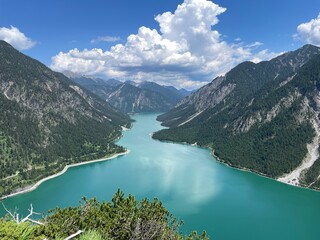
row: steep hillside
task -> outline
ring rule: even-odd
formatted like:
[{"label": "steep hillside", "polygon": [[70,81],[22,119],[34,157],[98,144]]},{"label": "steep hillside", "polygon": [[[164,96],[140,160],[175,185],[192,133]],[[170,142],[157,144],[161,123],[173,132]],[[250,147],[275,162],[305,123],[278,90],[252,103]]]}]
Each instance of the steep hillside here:
[{"label": "steep hillside", "polygon": [[122,147],[117,146],[112,142],[121,135],[121,126],[129,126],[130,122],[129,117],[120,113],[104,101],[88,92],[63,75],[52,71],[41,63],[19,52],[4,41],[0,41],[0,107],[1,111],[0,118],[0,195],[10,193],[15,189],[23,187],[37,180],[60,170],[67,164],[102,157],[116,152],[125,151]]},{"label": "steep hillside", "polygon": [[185,99],[172,110],[158,118],[165,125],[172,128],[155,133],[153,137],[158,139],[192,143],[210,147],[214,150],[215,155],[228,164],[241,168],[247,168],[294,185],[301,185],[309,187],[320,187],[319,177],[320,173],[319,146],[319,119],[318,114],[320,105],[320,49],[309,44],[300,49],[282,55],[270,61],[257,64],[246,62],[239,65],[222,77],[217,78]]}]

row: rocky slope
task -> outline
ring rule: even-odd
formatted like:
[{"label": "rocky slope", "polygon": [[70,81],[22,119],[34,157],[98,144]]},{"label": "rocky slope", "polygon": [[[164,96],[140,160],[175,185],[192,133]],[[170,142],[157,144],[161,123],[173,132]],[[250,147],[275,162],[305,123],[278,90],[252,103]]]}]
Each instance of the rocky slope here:
[{"label": "rocky slope", "polygon": [[107,96],[106,101],[123,112],[125,113],[150,112],[161,112],[168,111],[170,108],[174,107],[178,100],[173,100],[164,95],[154,91],[137,87],[127,83],[123,83],[116,88]]},{"label": "rocky slope", "polygon": [[74,81],[88,90],[105,100],[113,106],[119,109],[124,113],[145,112],[162,112],[167,111],[172,108],[181,100],[185,97],[188,92],[183,90],[180,91],[173,87],[160,85],[153,82],[144,82],[139,84],[132,81],[127,81],[123,83],[113,79],[108,80],[104,80],[97,78],[73,75],[75,74],[65,73]]},{"label": "rocky slope", "polygon": [[124,150],[116,145],[112,142],[121,135],[121,126],[130,126],[130,121],[129,117],[120,113],[110,105],[73,82],[62,74],[54,72],[39,62],[19,52],[4,41],[0,41],[0,107],[1,111],[0,118],[0,195],[6,194],[17,188],[23,187],[45,176],[53,173],[61,169],[67,164],[101,157]]},{"label": "rocky slope", "polygon": [[316,188],[320,187],[319,132],[320,86],[320,48],[311,45],[307,45],[295,51],[286,53],[269,61],[259,63],[245,62],[239,65],[223,76],[217,78],[183,100],[172,110],[158,118],[166,126],[172,127],[154,134],[154,138],[165,140],[194,143],[214,149],[214,153],[223,161],[231,165],[256,171],[290,184]]},{"label": "rocky slope", "polygon": [[84,76],[70,72],[63,72],[63,74],[72,80],[79,85],[98,96],[102,99],[105,100],[110,93],[118,86],[122,84],[122,82],[112,79],[105,80],[103,79],[90,76]]}]

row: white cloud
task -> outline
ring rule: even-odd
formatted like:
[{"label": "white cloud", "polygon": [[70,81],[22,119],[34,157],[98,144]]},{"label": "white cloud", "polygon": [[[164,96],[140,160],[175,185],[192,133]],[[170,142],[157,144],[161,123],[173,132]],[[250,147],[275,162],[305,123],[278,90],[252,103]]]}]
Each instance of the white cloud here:
[{"label": "white cloud", "polygon": [[258,59],[265,60],[275,55],[265,50],[257,54],[253,53],[255,49],[262,45],[259,41],[247,45],[237,42],[237,44],[230,44],[221,39],[221,34],[212,28],[219,22],[218,16],[226,11],[226,9],[208,0],[186,0],[178,6],[174,13],[166,12],[155,17],[155,20],[159,23],[160,31],[143,26],[139,28],[138,33],[128,36],[125,44],[117,44],[107,51],[101,49],[83,50],[73,49],[66,53],[62,52],[52,58],[52,68],[57,71],[63,71],[68,70],[84,74],[98,74],[110,77],[141,81],[153,79],[152,80],[162,84],[189,88],[198,87],[211,80],[216,76],[223,74],[242,61],[254,59],[256,62]]},{"label": "white cloud", "polygon": [[99,37],[90,41],[90,42],[94,44],[94,43],[105,42],[116,42],[121,40],[122,39],[118,36],[101,36],[103,37]]},{"label": "white cloud", "polygon": [[20,31],[18,28],[11,26],[9,27],[11,28],[1,27],[0,30],[0,39],[5,41],[7,42],[19,50],[23,50],[32,48],[36,43],[29,38],[25,36],[25,34],[21,32]]},{"label": "white cloud", "polygon": [[249,48],[254,48],[259,47],[263,45],[264,44],[258,41],[255,42],[248,45],[246,46]]},{"label": "white cloud", "polygon": [[255,63],[258,63],[262,61],[267,59],[271,59],[276,57],[284,53],[285,52],[277,53],[270,53],[268,50],[264,49],[266,50],[262,50],[257,53],[248,60],[251,61]]},{"label": "white cloud", "polygon": [[300,24],[297,28],[297,34],[294,35],[294,38],[301,40],[302,42],[316,45],[320,46],[320,13],[317,18],[313,19],[312,19],[308,22]]}]

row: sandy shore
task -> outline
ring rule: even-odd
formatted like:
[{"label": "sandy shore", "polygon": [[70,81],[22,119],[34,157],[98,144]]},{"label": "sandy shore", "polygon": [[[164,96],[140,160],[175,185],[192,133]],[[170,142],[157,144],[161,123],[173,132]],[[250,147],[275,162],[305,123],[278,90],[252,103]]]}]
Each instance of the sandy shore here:
[{"label": "sandy shore", "polygon": [[63,170],[53,175],[51,175],[47,177],[40,180],[33,185],[25,187],[25,188],[20,191],[1,197],[0,200],[1,200],[15,196],[21,194],[29,192],[34,190],[38,187],[44,182],[48,180],[52,179],[59,176],[63,174],[70,168],[83,165],[99,162],[110,160],[129,153],[129,150],[124,151],[126,152],[116,154],[107,158],[103,158],[94,160],[77,163],[68,165],[65,166]]},{"label": "sandy shore", "polygon": [[209,149],[211,152],[211,154],[214,159],[218,162],[225,165],[226,166],[235,169],[245,172],[251,173],[259,176],[265,178],[278,182],[284,184],[299,188],[304,189],[306,189],[311,191],[320,192],[320,188],[312,188],[300,185],[294,185],[286,182],[280,181],[276,178],[274,178],[270,177],[263,173],[256,171],[255,170],[242,167],[233,166],[233,165],[221,159],[217,156],[215,155],[214,150],[210,149],[212,148],[206,148]]}]

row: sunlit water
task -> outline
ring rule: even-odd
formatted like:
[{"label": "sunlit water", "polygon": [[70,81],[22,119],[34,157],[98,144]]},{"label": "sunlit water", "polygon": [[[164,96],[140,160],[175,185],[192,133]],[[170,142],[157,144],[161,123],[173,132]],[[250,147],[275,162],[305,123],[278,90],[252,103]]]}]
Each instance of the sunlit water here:
[{"label": "sunlit water", "polygon": [[100,200],[110,200],[118,188],[122,189],[126,194],[131,193],[140,199],[146,197],[151,198],[158,197],[169,210],[177,217],[184,220],[185,224],[181,231],[188,232],[194,229],[200,232],[205,229],[213,239],[229,240],[233,239],[258,240],[275,240],[279,239],[302,240],[320,240],[320,193],[314,191],[293,187],[249,173],[230,168],[215,161],[208,150],[186,145],[160,142],[151,139],[151,133],[162,128],[156,120],[156,114],[137,114],[132,117],[136,120],[131,130],[124,132],[124,136],[118,143],[129,149],[130,153],[112,160],[72,168],[61,176],[43,183],[39,188],[34,191],[5,200],[5,205],[12,210],[16,205],[24,214],[31,202],[37,212],[44,212],[57,206],[64,207],[77,204],[83,196],[96,197]]}]

